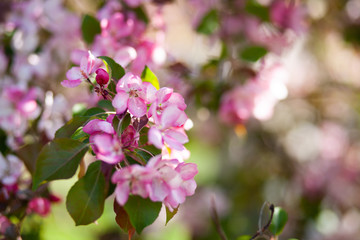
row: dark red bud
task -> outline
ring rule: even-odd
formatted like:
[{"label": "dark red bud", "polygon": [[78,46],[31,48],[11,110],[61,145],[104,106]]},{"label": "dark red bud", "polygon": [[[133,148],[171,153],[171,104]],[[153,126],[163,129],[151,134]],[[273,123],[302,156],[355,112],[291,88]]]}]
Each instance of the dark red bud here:
[{"label": "dark red bud", "polygon": [[109,79],[109,75],[104,69],[100,68],[96,70],[96,82],[100,85],[104,85],[108,83]]}]

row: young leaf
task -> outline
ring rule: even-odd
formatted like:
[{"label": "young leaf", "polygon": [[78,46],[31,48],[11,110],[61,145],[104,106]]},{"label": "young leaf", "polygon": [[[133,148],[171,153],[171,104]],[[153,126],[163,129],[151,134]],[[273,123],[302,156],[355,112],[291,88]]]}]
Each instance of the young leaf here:
[{"label": "young leaf", "polygon": [[154,73],[146,66],[145,67],[141,75],[141,78],[143,82],[150,82],[158,91],[160,87],[158,79]]},{"label": "young leaf", "polygon": [[267,51],[264,47],[258,46],[249,46],[242,51],[240,55],[243,60],[254,62],[258,60],[262,57],[266,55]]},{"label": "young leaf", "polygon": [[274,212],[273,218],[269,228],[271,232],[275,235],[280,235],[288,219],[288,215],[287,215],[286,211],[279,207],[275,207]]},{"label": "young leaf", "polygon": [[68,211],[75,222],[76,226],[81,225],[86,225],[92,223],[102,215],[104,208],[104,204],[106,193],[104,190],[105,186],[105,179],[102,173],[101,168],[101,161],[96,161],[89,166],[87,171],[84,177],[78,180],[72,187],[68,193],[66,201],[66,206]]},{"label": "young leaf", "polygon": [[167,206],[166,209],[166,220],[165,227],[171,219],[177,214],[179,207],[178,207],[171,212],[168,208]]},{"label": "young leaf", "polygon": [[43,181],[47,181],[61,179],[66,179],[71,177],[74,175],[81,160],[87,151],[88,149],[88,145],[78,141],[70,139],[64,138],[58,138],[44,146],[40,153],[36,162],[36,167],[35,172],[33,178],[33,189],[35,190]]},{"label": "young leaf", "polygon": [[124,208],[129,216],[131,223],[135,228],[137,233],[141,233],[143,229],[151,224],[155,221],[158,216],[161,209],[162,203],[160,202],[152,202],[149,198],[145,199],[138,196],[130,196],[127,202],[124,207]]},{"label": "young leaf", "polygon": [[83,38],[86,43],[90,44],[93,42],[96,35],[101,33],[101,29],[100,24],[98,20],[92,16],[88,15],[85,15],[83,19],[81,27],[82,33]]},{"label": "young leaf", "polygon": [[205,15],[200,23],[197,28],[197,32],[207,35],[209,35],[215,32],[219,27],[219,20],[217,12],[213,9],[214,10],[211,10]]},{"label": "young leaf", "polygon": [[117,63],[111,58],[106,56],[99,56],[98,58],[102,59],[107,69],[109,74],[109,75],[110,80],[112,76],[117,82],[121,77],[123,77],[125,74],[125,70]]}]

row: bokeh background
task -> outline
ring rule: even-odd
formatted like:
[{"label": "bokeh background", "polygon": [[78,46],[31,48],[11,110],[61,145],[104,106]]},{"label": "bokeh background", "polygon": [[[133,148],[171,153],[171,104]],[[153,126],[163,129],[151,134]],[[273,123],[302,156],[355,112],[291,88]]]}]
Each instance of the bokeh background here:
[{"label": "bokeh background", "polygon": [[[300,17],[302,29],[293,36],[290,44],[280,44],[280,52],[267,47],[266,61],[279,63],[286,70],[285,97],[275,103],[271,117],[257,119],[254,115],[245,120],[230,124],[224,122],[219,115],[220,96],[233,87],[235,82],[241,84],[249,78],[248,69],[258,69],[262,60],[248,63],[241,60],[234,63],[230,53],[247,43],[242,37],[211,34],[205,35],[197,32],[194,25],[201,12],[202,1],[175,0],[161,7],[166,29],[163,33],[163,45],[169,56],[167,61],[172,64],[181,62],[180,76],[162,67],[154,69],[162,85],[168,84],[186,97],[188,116],[192,119],[193,127],[188,133],[190,141],[186,146],[191,153],[190,161],[198,164],[199,173],[196,177],[198,187],[195,195],[191,197],[180,207],[179,212],[165,227],[165,213],[163,209],[157,221],[145,230],[141,236],[136,235],[133,239],[156,240],[203,240],[220,239],[211,217],[211,201],[214,201],[223,229],[230,240],[242,235],[253,235],[257,230],[260,209],[265,201],[286,209],[289,219],[280,239],[296,238],[306,240],[358,239],[360,234],[360,70],[360,0],[323,0],[283,1],[303,7],[304,14]],[[2,83],[14,81],[18,83],[27,82],[39,86],[49,94],[61,94],[59,107],[61,115],[52,118],[67,118],[72,114],[65,112],[76,102],[89,102],[91,95],[86,87],[66,89],[60,85],[70,64],[69,53],[79,45],[80,34],[70,28],[78,28],[82,14],[95,14],[104,1],[55,1],[67,14],[56,16],[46,15],[41,20],[33,22],[38,43],[49,37],[45,34],[53,34],[50,50],[45,53],[31,46],[34,36],[25,32],[8,35],[12,18],[21,19],[37,10],[39,14],[46,13],[45,1],[34,1],[34,8],[27,13],[11,8],[11,4],[22,1],[1,1],[0,8],[2,50],[7,49],[7,54],[22,55],[22,59],[13,56],[13,69],[2,71],[0,78]],[[112,201],[107,201],[103,216],[93,225],[76,227],[66,210],[64,201],[67,192],[78,178],[62,180],[51,183],[50,188],[63,199],[62,203],[53,205],[51,214],[45,218],[34,216],[26,218],[23,227],[23,239],[75,240],[116,239],[127,239],[114,220]],[[144,8],[150,19],[157,14],[158,7],[147,1]],[[224,25],[225,19],[220,27],[241,28],[249,27],[245,21]],[[204,1],[223,15],[228,11],[218,7],[219,1]],[[272,1],[258,0],[259,4],[268,10]],[[221,59],[223,45],[227,46],[228,56]],[[44,129],[52,131],[61,126],[61,122]],[[158,37],[154,29],[147,32],[149,38]],[[218,82],[225,81],[225,88]],[[70,20],[70,24],[60,22]]]}]

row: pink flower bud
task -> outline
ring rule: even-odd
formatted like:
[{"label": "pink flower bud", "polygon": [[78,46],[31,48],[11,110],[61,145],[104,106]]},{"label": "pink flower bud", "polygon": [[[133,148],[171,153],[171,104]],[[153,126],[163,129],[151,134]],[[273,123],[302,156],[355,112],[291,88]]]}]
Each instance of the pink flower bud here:
[{"label": "pink flower bud", "polygon": [[39,197],[35,198],[34,198],[29,202],[27,211],[28,215],[30,213],[36,213],[43,217],[49,214],[51,205],[50,206],[50,201],[47,199]]},{"label": "pink flower bud", "polygon": [[104,85],[108,83],[109,79],[109,75],[104,69],[100,68],[96,70],[96,80],[99,85]]}]

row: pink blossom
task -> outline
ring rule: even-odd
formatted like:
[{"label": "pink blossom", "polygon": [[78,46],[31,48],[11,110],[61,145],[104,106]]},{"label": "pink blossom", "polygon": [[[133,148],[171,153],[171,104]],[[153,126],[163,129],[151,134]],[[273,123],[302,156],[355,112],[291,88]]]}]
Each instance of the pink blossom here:
[{"label": "pink blossom", "polygon": [[124,205],[127,201],[130,193],[133,194],[138,195],[144,198],[148,197],[147,185],[151,184],[151,176],[149,170],[139,165],[132,165],[121,169],[113,174],[112,178],[112,182],[117,184],[115,191],[115,195],[116,199],[120,205]]},{"label": "pink blossom", "polygon": [[133,61],[131,65],[131,71],[135,74],[136,74],[140,75],[144,69],[145,65],[152,66],[154,66],[151,64],[159,65],[163,64],[165,62],[166,58],[166,52],[162,46],[158,44],[148,41],[142,41],[136,48],[137,56]]},{"label": "pink blossom", "polygon": [[39,115],[41,111],[39,105],[38,107],[37,101],[40,97],[40,93],[39,89],[33,88],[28,89],[19,87],[19,86],[12,85],[12,86],[5,86],[1,96],[2,101],[0,101],[1,112],[0,113],[0,127],[6,131],[9,135],[8,141],[14,140],[14,144],[11,145],[15,148],[21,141],[22,136],[25,132],[28,126],[28,120],[36,119]]},{"label": "pink blossom", "polygon": [[[184,111],[187,107],[183,98],[179,93],[174,93],[172,88],[163,87],[156,92],[156,99],[152,105],[150,106],[148,115],[149,117],[153,117],[155,122],[158,122],[161,115],[164,109],[170,106],[176,106],[179,110]],[[181,117],[185,119],[187,118],[185,113],[183,113]]]},{"label": "pink blossom", "polygon": [[184,118],[184,112],[180,110],[177,106],[173,105],[164,109],[162,113],[157,122],[155,122],[155,126],[151,127],[148,134],[149,143],[153,144],[156,148],[162,149],[165,144],[169,147],[178,150],[182,151],[184,148],[183,144],[188,143],[188,138],[182,126],[185,122],[187,118],[185,114]]},{"label": "pink blossom", "polygon": [[280,27],[285,29],[287,28],[291,29],[297,33],[300,33],[306,31],[305,18],[306,11],[304,7],[298,4],[293,3],[280,0],[275,0],[270,7],[270,17],[271,21]]},{"label": "pink blossom", "polygon": [[102,134],[96,134],[90,136],[89,140],[96,155],[97,159],[101,160],[110,164],[114,164],[118,163],[124,159],[124,155],[122,149],[122,145],[120,141],[117,136],[118,135]]},{"label": "pink blossom", "polygon": [[0,234],[4,234],[6,233],[6,229],[11,226],[11,222],[10,221],[7,217],[0,214]]},{"label": "pink blossom", "polygon": [[95,119],[88,122],[83,128],[83,132],[90,134],[89,140],[96,155],[97,159],[101,160],[110,164],[116,164],[124,159],[124,155],[122,151],[122,144],[110,122],[111,118],[110,117],[107,121],[99,119]]},{"label": "pink blossom", "polygon": [[90,78],[92,76],[90,76],[94,71],[95,62],[96,60],[94,56],[89,50],[88,52],[88,56],[86,57],[82,57],[81,60],[80,67],[73,67],[69,70],[68,70],[66,74],[67,80],[64,80],[60,83],[65,87],[67,87],[72,88],[78,86],[81,82],[86,80]]},{"label": "pink blossom", "polygon": [[175,159],[165,160],[161,159],[161,155],[157,155],[149,160],[146,166],[134,165],[125,167],[114,173],[112,177],[112,182],[117,184],[115,195],[117,200],[120,205],[124,205],[128,198],[129,194],[139,195],[144,198],[148,197],[155,202],[161,201],[172,210],[185,201],[186,196],[190,196],[194,194],[196,188],[196,184],[193,178],[198,172],[196,165],[191,163],[179,163],[179,161]]},{"label": "pink blossom", "polygon": [[27,212],[28,214],[35,213],[43,217],[47,216],[50,212],[51,205],[49,200],[45,198],[40,197],[36,197],[31,200],[28,205]]},{"label": "pink blossom", "polygon": [[156,88],[149,83],[145,82],[143,83],[139,77],[129,72],[124,75],[117,84],[116,89],[117,93],[114,98],[112,103],[116,110],[119,114],[123,113],[128,109],[131,114],[136,117],[141,117],[146,114],[147,110],[147,104],[151,104],[154,99]]},{"label": "pink blossom", "polygon": [[0,153],[0,182],[5,185],[10,187],[17,184],[18,179],[22,173],[23,167],[23,163],[14,155],[7,155],[6,158]]},{"label": "pink blossom", "polygon": [[235,87],[234,89],[224,94],[221,101],[220,112],[219,110],[220,117],[226,124],[241,124],[247,121],[249,118],[254,117],[260,120],[266,120],[272,117],[275,104],[279,101],[287,97],[287,87],[283,84],[287,81],[288,75],[286,69],[280,64],[275,64],[268,66],[264,65],[255,78],[250,79],[243,85]]}]

